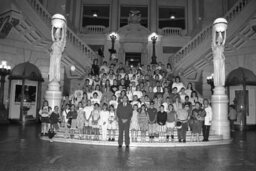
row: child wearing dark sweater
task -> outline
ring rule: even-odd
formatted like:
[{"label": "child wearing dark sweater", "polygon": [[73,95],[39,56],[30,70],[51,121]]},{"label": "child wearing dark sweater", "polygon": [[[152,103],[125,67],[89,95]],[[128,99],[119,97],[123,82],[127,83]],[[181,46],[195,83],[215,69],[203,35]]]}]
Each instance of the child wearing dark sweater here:
[{"label": "child wearing dark sweater", "polygon": [[51,114],[49,119],[50,121],[51,127],[54,128],[54,131],[57,131],[59,127],[58,122],[59,124],[60,118],[59,112],[59,108],[60,107],[56,106],[55,105],[54,110]]},{"label": "child wearing dark sweater", "polygon": [[166,128],[167,114],[164,110],[164,106],[162,104],[160,107],[160,110],[157,114],[157,122],[159,126],[159,141],[162,142],[163,142],[163,138],[165,137]]},{"label": "child wearing dark sweater", "polygon": [[150,140],[150,142],[153,142],[156,130],[157,113],[157,109],[155,108],[154,107],[154,102],[152,101],[151,100],[150,105],[147,111],[148,111],[148,120],[149,124],[147,125],[149,125],[148,132]]},{"label": "child wearing dark sweater", "polygon": [[68,122],[68,126],[66,127],[71,128],[70,133],[70,137],[72,138],[74,137],[74,133],[76,128],[77,122],[77,115],[78,115],[76,110],[75,109],[75,105],[73,104],[72,103],[71,108],[67,115]]},{"label": "child wearing dark sweater", "polygon": [[50,128],[48,132],[48,136],[50,140],[50,142],[52,142],[52,138],[53,138],[55,134],[55,130],[56,132],[59,128],[58,123],[60,121],[59,108],[60,107],[56,106],[55,105],[54,110],[51,114],[49,118],[50,124]]}]

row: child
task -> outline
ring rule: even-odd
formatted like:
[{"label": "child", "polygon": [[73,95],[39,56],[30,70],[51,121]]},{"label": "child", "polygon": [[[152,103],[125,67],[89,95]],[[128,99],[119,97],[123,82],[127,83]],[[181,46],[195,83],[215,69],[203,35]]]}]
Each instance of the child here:
[{"label": "child", "polygon": [[107,109],[107,105],[105,102],[102,107],[102,110],[100,112],[100,122],[102,133],[102,140],[105,140],[103,141],[107,140],[107,126],[108,126],[107,124],[109,116],[109,111]]},{"label": "child", "polygon": [[57,131],[59,128],[58,122],[60,121],[59,108],[60,107],[56,106],[55,105],[54,110],[51,114],[49,118],[50,124],[50,126],[55,130],[53,131]]},{"label": "child", "polygon": [[94,109],[91,114],[92,120],[92,126],[93,134],[96,135],[92,138],[95,140],[99,140],[99,125],[100,115],[99,104],[97,103],[94,104]]},{"label": "child", "polygon": [[70,110],[69,108],[70,108],[69,104],[66,104],[64,107],[63,111],[62,112],[62,120],[61,118],[62,122],[62,125],[66,128],[67,128],[67,124],[68,118],[67,120],[67,115]]},{"label": "child", "polygon": [[59,128],[58,123],[60,119],[59,116],[60,118],[59,112],[59,108],[60,107],[56,106],[55,105],[54,110],[51,114],[49,118],[50,124],[50,128],[48,132],[48,136],[50,140],[51,143],[52,141],[52,139],[55,134],[55,133]]},{"label": "child", "polygon": [[133,142],[137,142],[138,132],[139,128],[138,119],[138,106],[136,103],[133,107],[133,112],[131,120],[131,124],[130,127],[132,140]]},{"label": "child", "polygon": [[100,100],[98,96],[98,94],[99,93],[95,92],[94,91],[93,96],[91,99],[91,102],[93,105],[97,103],[100,104]]},{"label": "child", "polygon": [[48,126],[49,122],[49,110],[48,101],[44,101],[43,104],[43,106],[39,112],[39,114],[41,117],[41,136],[42,136],[46,135],[49,128]]},{"label": "child", "polygon": [[172,104],[169,104],[168,108],[169,110],[167,112],[167,120],[166,124],[167,128],[167,134],[166,138],[168,143],[169,139],[169,134],[171,134],[171,138],[173,143],[174,141],[174,131],[176,119],[176,114],[177,116],[176,110],[175,112]]},{"label": "child", "polygon": [[148,127],[148,116],[145,105],[142,105],[141,108],[140,112],[139,110],[139,115],[138,120],[141,133],[141,138],[142,142],[145,142],[146,140],[146,134]]},{"label": "child", "polygon": [[160,110],[157,114],[157,122],[159,126],[159,136],[160,142],[163,141],[164,134],[166,131],[166,126],[167,114],[164,110],[164,106],[162,104],[160,107]]},{"label": "child", "polygon": [[148,132],[150,140],[150,142],[153,142],[154,138],[154,136],[156,128],[157,113],[157,109],[155,108],[154,107],[154,102],[152,101],[151,100],[150,105],[147,111],[148,111],[148,121],[149,125]]},{"label": "child", "polygon": [[73,104],[72,103],[71,108],[67,115],[68,122],[67,126],[70,130],[70,138],[73,138],[74,136],[75,129],[77,124],[77,111],[75,109],[75,105]]},{"label": "child", "polygon": [[85,119],[85,113],[83,109],[82,102],[80,102],[78,103],[78,107],[77,114],[78,112],[77,121],[77,127],[79,130],[79,136],[81,140],[83,132],[83,131]]},{"label": "child", "polygon": [[89,100],[87,100],[87,106],[85,106],[83,110],[85,113],[85,119],[84,126],[85,124],[84,130],[84,134],[86,134],[86,138],[85,136],[86,139],[91,139],[91,134],[92,130],[91,123],[91,114],[94,108],[91,104],[91,101]]},{"label": "child", "polygon": [[113,105],[116,110],[118,105],[117,99],[115,95],[113,95],[111,100],[109,101],[109,105]]},{"label": "child", "polygon": [[115,141],[115,131],[117,128],[116,118],[115,109],[113,105],[110,105],[109,110],[110,110],[109,112],[108,125],[109,137],[108,141]]}]

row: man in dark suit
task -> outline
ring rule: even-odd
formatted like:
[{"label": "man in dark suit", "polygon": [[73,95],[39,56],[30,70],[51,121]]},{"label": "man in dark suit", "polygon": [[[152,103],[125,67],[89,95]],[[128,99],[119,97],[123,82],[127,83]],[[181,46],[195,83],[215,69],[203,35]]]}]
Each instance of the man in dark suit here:
[{"label": "man in dark suit", "polygon": [[130,123],[133,111],[132,106],[128,101],[128,97],[126,96],[124,96],[123,99],[123,101],[118,104],[117,110],[117,114],[119,129],[119,134],[118,141],[119,147],[122,147],[123,141],[123,132],[125,132],[125,144],[128,149],[130,142],[129,131]]}]

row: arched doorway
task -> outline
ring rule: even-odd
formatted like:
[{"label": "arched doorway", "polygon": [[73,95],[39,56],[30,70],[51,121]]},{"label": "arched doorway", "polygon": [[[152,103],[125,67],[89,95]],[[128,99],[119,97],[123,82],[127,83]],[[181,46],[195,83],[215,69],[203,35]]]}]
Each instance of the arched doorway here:
[{"label": "arched doorway", "polygon": [[226,85],[228,89],[228,93],[230,101],[230,104],[234,105],[237,111],[237,121],[234,123],[242,130],[246,129],[246,127],[255,126],[256,124],[256,107],[255,109],[256,103],[256,75],[251,71],[245,68],[240,67],[236,69],[235,69],[228,74],[226,81]]},{"label": "arched doorway", "polygon": [[41,101],[41,83],[44,81],[41,74],[40,70],[33,64],[29,62],[25,62],[17,65],[13,68],[9,77],[10,81],[9,90],[9,114],[8,118],[11,120],[18,120],[23,121],[30,120],[34,120],[38,119],[38,112],[40,107]]}]

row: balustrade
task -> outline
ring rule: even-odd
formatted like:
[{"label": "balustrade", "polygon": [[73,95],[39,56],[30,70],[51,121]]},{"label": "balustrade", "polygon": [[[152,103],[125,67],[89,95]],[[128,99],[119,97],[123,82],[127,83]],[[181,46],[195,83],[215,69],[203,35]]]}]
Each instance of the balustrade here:
[{"label": "balustrade", "polygon": [[[182,48],[175,54],[171,57],[171,61],[173,66],[175,67],[184,57],[197,47],[208,38],[211,37],[212,31],[212,24],[210,24],[210,25],[206,27],[200,32],[190,41]],[[230,22],[238,15],[239,15],[242,10],[246,7],[250,0],[240,0],[226,13],[227,14],[223,17],[226,18],[228,22]],[[166,29],[167,31],[164,32],[170,33],[172,31],[169,31],[171,29]]]},{"label": "balustrade", "polygon": [[[67,28],[67,38],[68,42],[72,44],[74,46],[83,54],[87,57],[92,60],[96,58],[97,58],[98,55],[85,43],[69,28]],[[27,0],[31,6],[35,11],[48,26],[51,27],[51,17],[52,17],[50,13],[46,10],[38,0]],[[79,48],[82,46],[80,45],[83,45],[83,49]],[[84,49],[86,50],[83,50]]]},{"label": "balustrade", "polygon": [[182,36],[183,34],[183,30],[181,28],[175,27],[165,27],[160,30],[160,31],[162,35],[167,36]]},{"label": "balustrade", "polygon": [[102,34],[107,32],[107,28],[105,26],[97,25],[89,25],[85,27],[82,27],[81,29],[81,33],[85,33],[86,34],[90,33],[93,34],[93,33],[98,34]]}]

